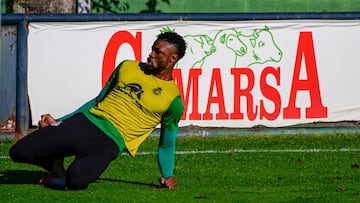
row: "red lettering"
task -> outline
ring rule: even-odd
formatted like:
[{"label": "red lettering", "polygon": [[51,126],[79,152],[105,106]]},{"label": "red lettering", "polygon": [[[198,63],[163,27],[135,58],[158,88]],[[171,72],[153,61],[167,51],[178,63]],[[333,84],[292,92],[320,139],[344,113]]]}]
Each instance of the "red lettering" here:
[{"label": "red lettering", "polygon": [[119,49],[122,44],[127,43],[133,48],[135,56],[135,60],[136,60],[140,61],[142,57],[141,58],[142,42],[142,37],[141,32],[137,32],[135,37],[130,33],[126,31],[118,31],[111,37],[109,41],[105,50],[102,68],[102,87],[104,87],[107,81],[111,74],[114,70],[116,66],[116,59],[117,53]]},{"label": "red lettering", "polygon": [[[303,91],[308,92],[310,105],[305,110],[305,118],[326,118],[328,115],[328,108],[323,105],[321,95],[314,46],[313,37],[311,32],[300,32],[299,37],[291,87],[287,106],[282,109],[282,97],[277,89],[280,85],[280,67],[265,67],[261,73],[259,82],[260,84],[260,92],[263,97],[258,100],[254,101],[253,92],[255,84],[255,75],[251,68],[231,68],[230,71],[234,78],[233,85],[233,92],[234,96],[233,105],[233,112],[229,113],[226,110],[226,104],[232,104],[225,101],[222,77],[220,68],[213,68],[209,88],[208,97],[203,99],[207,99],[207,103],[204,115],[199,112],[199,91],[200,77],[202,73],[202,68],[190,68],[187,80],[186,92],[183,82],[182,69],[178,68],[173,70],[173,78],[179,89],[181,98],[184,102],[184,113],[181,119],[198,120],[240,120],[244,119],[244,112],[241,101],[246,102],[246,113],[249,121],[254,121],[258,115],[260,120],[266,119],[272,121],[278,118],[283,109],[283,119],[300,119],[301,107],[296,107],[297,96],[298,92]],[[136,60],[140,61],[142,57],[142,33],[137,31],[134,37],[129,31],[118,31],[110,39],[105,50],[102,67],[102,86],[104,86],[116,66],[116,60],[120,47],[124,44],[129,44],[133,50],[134,54]],[[305,67],[306,79],[300,78],[301,67]],[[214,113],[210,111],[214,105],[218,107],[218,112]],[[270,83],[268,79],[273,79],[274,82]],[[191,112],[188,112],[188,108],[191,108]]]},{"label": "red lettering", "polygon": [[[310,107],[306,108],[306,118],[327,118],[327,107],[324,107],[322,103],[321,98],[317,69],[313,42],[312,33],[310,32],[300,32],[297,53],[295,63],[291,89],[289,101],[288,106],[284,110],[283,115],[285,119],[289,119],[300,118],[300,108],[296,107],[295,104],[297,93],[299,91],[308,91],[310,99]],[[304,57],[307,76],[307,80],[300,80],[300,72],[302,57]]]},{"label": "red lettering", "polygon": [[[226,112],[225,107],[223,90],[222,86],[221,73],[219,68],[214,68],[212,74],[210,89],[208,97],[208,101],[206,111],[203,116],[204,121],[205,120],[212,120],[212,114],[210,111],[211,104],[218,104],[219,111],[216,115],[216,119],[219,120],[228,119],[228,115]],[[214,87],[216,90],[216,96],[212,96],[212,94],[214,90]]]},{"label": "red lettering", "polygon": [[271,86],[266,82],[268,80],[266,80],[269,75],[273,75],[274,76],[276,81],[276,85],[279,86],[280,84],[280,68],[275,69],[272,67],[265,67],[261,74],[260,83],[260,88],[262,93],[264,97],[268,99],[274,103],[274,109],[272,113],[269,113],[265,108],[264,104],[264,100],[260,100],[260,118],[261,120],[265,118],[268,120],[275,120],[279,116],[281,108],[281,97],[278,91],[278,90]]},{"label": "red lettering", "polygon": [[[231,68],[231,74],[234,75],[234,111],[230,116],[231,119],[243,119],[243,113],[241,112],[240,105],[241,104],[240,99],[241,96],[245,96],[247,101],[247,112],[249,120],[255,120],[257,112],[257,106],[255,106],[255,112],[251,111],[254,105],[253,98],[251,92],[254,86],[254,74],[251,69],[247,68]],[[246,88],[245,89],[241,89],[241,75],[245,75],[247,78],[248,84]]]},{"label": "red lettering", "polygon": [[187,111],[190,95],[190,90],[192,86],[192,111],[189,116],[190,121],[191,120],[200,120],[201,118],[201,114],[199,113],[198,104],[198,94],[199,86],[198,88],[199,80],[199,75],[201,75],[202,71],[202,69],[196,68],[190,69],[188,78],[188,82],[186,92],[184,95],[184,91],[182,79],[181,69],[178,68],[173,70],[173,78],[174,80],[177,84],[179,88],[180,92],[180,94],[184,102],[184,113],[182,117],[183,121],[184,120],[186,119]]}]

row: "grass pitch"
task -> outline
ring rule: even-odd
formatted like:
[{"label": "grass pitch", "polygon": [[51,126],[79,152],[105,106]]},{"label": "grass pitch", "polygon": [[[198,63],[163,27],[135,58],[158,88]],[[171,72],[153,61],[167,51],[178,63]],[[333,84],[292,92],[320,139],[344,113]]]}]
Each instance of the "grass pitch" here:
[{"label": "grass pitch", "polygon": [[[0,142],[0,202],[204,202],[351,202],[360,202],[360,134],[339,134],[337,135],[301,135],[239,136],[189,137],[179,137],[177,143],[176,169],[175,174],[178,181],[178,188],[174,190],[160,188],[158,182],[159,172],[156,159],[158,137],[150,137],[141,147],[138,155],[134,158],[124,155],[115,160],[98,180],[90,185],[88,189],[83,191],[60,191],[48,189],[37,185],[37,180],[46,173],[41,168],[25,164],[13,163],[9,158],[7,152],[13,142],[5,141]],[[67,164],[71,161],[72,157],[66,159]]]}]

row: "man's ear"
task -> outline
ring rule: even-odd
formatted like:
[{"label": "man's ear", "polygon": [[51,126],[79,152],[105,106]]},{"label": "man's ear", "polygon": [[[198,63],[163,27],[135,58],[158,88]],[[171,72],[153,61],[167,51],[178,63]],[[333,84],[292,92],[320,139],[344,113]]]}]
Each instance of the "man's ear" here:
[{"label": "man's ear", "polygon": [[176,63],[178,59],[178,55],[176,54],[172,54],[170,61],[170,63]]}]

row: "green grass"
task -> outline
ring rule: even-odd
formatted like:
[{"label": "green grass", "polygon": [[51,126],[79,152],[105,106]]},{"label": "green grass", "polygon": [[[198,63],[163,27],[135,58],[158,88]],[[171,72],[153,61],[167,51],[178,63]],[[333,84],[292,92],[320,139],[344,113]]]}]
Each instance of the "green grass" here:
[{"label": "green grass", "polygon": [[[176,168],[175,175],[178,181],[178,189],[174,190],[159,188],[158,179],[159,174],[155,154],[139,155],[134,158],[125,155],[120,157],[112,163],[102,176],[85,191],[59,191],[47,189],[36,184],[37,179],[46,173],[41,169],[32,165],[12,163],[7,157],[7,152],[12,143],[3,141],[0,145],[0,202],[222,202],[359,202],[360,198],[360,150],[360,135],[355,134],[335,135],[240,136],[196,137],[178,137],[177,151],[204,151],[208,150],[227,151],[223,153],[214,153],[180,154],[176,156]],[[156,152],[158,137],[151,137],[140,147],[140,152]],[[314,149],[340,150],[338,149],[357,149],[353,151],[286,152],[275,150]],[[244,152],[231,152],[242,148]],[[70,157],[67,162],[71,161]]]}]

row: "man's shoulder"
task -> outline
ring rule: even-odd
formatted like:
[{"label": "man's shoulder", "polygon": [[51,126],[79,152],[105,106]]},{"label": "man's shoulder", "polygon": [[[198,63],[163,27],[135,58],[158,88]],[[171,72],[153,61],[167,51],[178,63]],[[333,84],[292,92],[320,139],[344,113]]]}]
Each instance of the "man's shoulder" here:
[{"label": "man's shoulder", "polygon": [[120,63],[122,67],[123,66],[125,65],[138,66],[140,62],[141,61],[132,60],[126,59],[128,60],[124,60]]},{"label": "man's shoulder", "polygon": [[128,69],[131,70],[129,69],[133,69],[140,66],[139,65],[140,62],[135,60],[125,60],[121,61],[117,66],[116,68],[119,72],[120,70],[123,71]]}]

